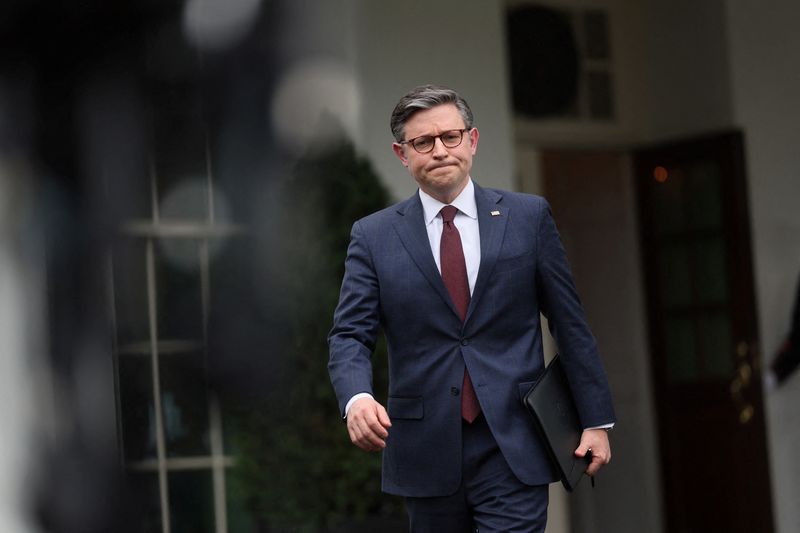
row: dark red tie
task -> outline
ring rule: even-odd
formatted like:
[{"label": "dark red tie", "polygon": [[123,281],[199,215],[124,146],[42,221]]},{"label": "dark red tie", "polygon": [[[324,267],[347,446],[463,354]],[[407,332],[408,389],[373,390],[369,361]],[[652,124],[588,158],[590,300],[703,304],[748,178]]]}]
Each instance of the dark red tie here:
[{"label": "dark red tie", "polygon": [[[442,208],[440,212],[444,223],[440,246],[440,258],[442,278],[462,321],[466,318],[470,297],[469,283],[460,235],[454,223],[455,216],[458,211],[456,207],[449,205]],[[461,408],[463,418],[468,422],[473,422],[480,413],[481,409],[474,390],[468,371],[465,367],[462,389]]]}]

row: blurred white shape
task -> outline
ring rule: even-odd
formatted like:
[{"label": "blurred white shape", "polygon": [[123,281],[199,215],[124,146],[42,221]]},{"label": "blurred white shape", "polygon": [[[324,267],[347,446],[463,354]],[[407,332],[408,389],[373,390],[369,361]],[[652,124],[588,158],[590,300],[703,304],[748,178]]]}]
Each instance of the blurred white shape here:
[{"label": "blurred white shape", "polygon": [[208,236],[208,252],[210,261],[219,253],[225,238],[236,228],[230,224],[230,211],[229,204],[224,194],[216,188],[209,188],[206,178],[189,178],[179,183],[164,196],[159,207],[159,215],[163,228],[173,231],[163,231],[162,235],[168,234],[173,236],[163,236],[159,240],[160,247],[170,264],[184,271],[196,271],[199,267],[198,242]]},{"label": "blurred white shape", "polygon": [[[21,241],[19,237],[21,213],[31,202],[29,191],[25,186],[26,172],[16,165],[11,165],[0,153],[0,425],[3,435],[0,439],[0,510],[0,531],[29,532],[33,530],[26,519],[28,487],[25,483],[31,476],[34,420],[37,413],[37,405],[46,391],[39,390],[34,374],[40,365],[39,354],[41,349],[42,323],[39,313],[42,285],[37,275],[40,271],[20,249]],[[34,235],[26,235],[22,237],[30,247]]]},{"label": "blurred white shape", "polygon": [[217,50],[226,48],[234,44],[247,34],[256,22],[258,17],[261,0],[186,0],[183,11],[183,28],[188,41],[200,48]]},{"label": "blurred white shape", "polygon": [[310,141],[325,141],[340,133],[332,124],[320,120],[326,113],[338,119],[339,124],[351,138],[355,139],[359,118],[360,94],[354,76],[340,64],[330,61],[316,59],[298,64],[284,75],[273,97],[270,108],[274,129],[285,148],[296,155],[303,152]]}]

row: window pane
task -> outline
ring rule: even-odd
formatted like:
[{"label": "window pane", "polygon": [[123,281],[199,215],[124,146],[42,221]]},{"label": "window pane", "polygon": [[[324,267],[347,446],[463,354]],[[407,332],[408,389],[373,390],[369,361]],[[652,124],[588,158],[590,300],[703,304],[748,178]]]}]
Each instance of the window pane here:
[{"label": "window pane", "polygon": [[722,223],[722,213],[719,169],[716,163],[712,161],[700,161],[686,167],[687,205],[687,213],[693,229],[709,229],[720,228]]},{"label": "window pane", "polygon": [[121,238],[116,240],[112,250],[115,316],[117,331],[117,342],[122,346],[129,343],[142,342],[149,340],[147,289],[145,239]]},{"label": "window pane", "polygon": [[221,399],[222,421],[223,453],[227,456],[234,456],[239,453],[238,444],[236,440],[237,433],[241,431],[237,425],[237,421],[242,417],[241,409],[234,410],[233,402]]},{"label": "window pane", "polygon": [[695,245],[695,264],[696,268],[695,277],[696,289],[700,304],[719,304],[726,303],[728,299],[728,278],[727,274],[725,244],[721,235],[712,239],[699,242]]},{"label": "window pane", "polygon": [[663,308],[685,306],[691,304],[691,293],[688,245],[680,243],[665,245],[659,250],[659,287]]},{"label": "window pane", "polygon": [[183,353],[160,357],[161,398],[162,402],[167,456],[171,457],[182,456],[204,455],[209,453],[209,426],[207,386],[202,352]]},{"label": "window pane", "polygon": [[212,475],[210,470],[190,470],[169,472],[170,523],[172,533],[214,533],[214,513],[212,483]]},{"label": "window pane", "polygon": [[681,318],[673,318],[665,320],[664,329],[664,336],[668,361],[668,373],[670,382],[688,382],[695,381],[698,376],[698,372],[692,323],[689,319]]},{"label": "window pane", "polygon": [[245,491],[237,481],[237,477],[231,473],[233,469],[228,469],[226,477],[226,501],[228,530],[231,532],[237,532],[244,533],[257,531],[255,521],[252,515],[245,509]]},{"label": "window pane", "polygon": [[190,340],[203,340],[201,289],[199,271],[199,254],[197,241],[189,239],[173,239],[164,239],[156,249],[155,256],[158,326],[159,340],[175,339]]},{"label": "window pane", "polygon": [[653,196],[654,218],[653,223],[657,234],[664,235],[678,233],[686,227],[686,222],[684,212],[684,203],[682,198],[683,174],[679,168],[667,168],[668,173],[665,180],[656,184],[651,188]]},{"label": "window pane", "polygon": [[158,476],[156,472],[129,472],[125,478],[132,509],[139,511],[131,514],[131,518],[137,522],[137,527],[129,529],[146,533],[161,533],[162,529],[161,518],[161,511]]},{"label": "window pane", "polygon": [[155,413],[152,384],[153,380],[149,355],[121,355],[118,360],[119,371],[120,405],[124,454],[127,461],[134,461],[156,457],[156,440]]},{"label": "window pane", "polygon": [[701,330],[700,338],[703,351],[704,367],[704,375],[709,378],[724,380],[729,380],[734,373],[733,352],[733,346],[731,340],[731,329],[729,317],[721,312],[712,315],[701,317],[699,323]]}]

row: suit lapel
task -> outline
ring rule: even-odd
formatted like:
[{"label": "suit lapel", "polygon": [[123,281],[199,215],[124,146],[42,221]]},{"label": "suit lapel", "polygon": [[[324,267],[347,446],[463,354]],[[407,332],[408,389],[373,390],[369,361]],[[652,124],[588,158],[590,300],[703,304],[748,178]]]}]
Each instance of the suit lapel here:
[{"label": "suit lapel", "polygon": [[417,193],[405,202],[398,206],[394,223],[394,227],[404,246],[424,276],[456,315],[459,315],[453,304],[434,261],[424,219],[424,214],[421,201]]},{"label": "suit lapel", "polygon": [[475,184],[475,195],[478,214],[481,255],[481,260],[478,275],[471,299],[466,321],[469,319],[486,289],[487,283],[496,263],[501,248],[510,210],[506,207],[499,204],[503,196],[496,192],[484,189]]}]

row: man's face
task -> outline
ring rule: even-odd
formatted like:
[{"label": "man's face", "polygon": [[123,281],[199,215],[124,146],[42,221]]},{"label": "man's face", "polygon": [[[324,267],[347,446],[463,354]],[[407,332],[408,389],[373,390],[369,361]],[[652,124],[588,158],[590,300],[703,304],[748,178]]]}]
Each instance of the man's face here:
[{"label": "man's face", "polygon": [[[420,153],[409,143],[393,143],[393,150],[424,192],[445,203],[450,203],[466,186],[472,163],[472,157],[476,153],[479,134],[477,128],[464,132],[462,142],[454,148],[447,148],[439,137],[435,139],[433,149],[427,153]],[[433,108],[416,112],[405,124],[404,140],[408,141],[421,136],[436,136],[448,131],[465,129],[465,123],[454,104],[444,104]]]}]

